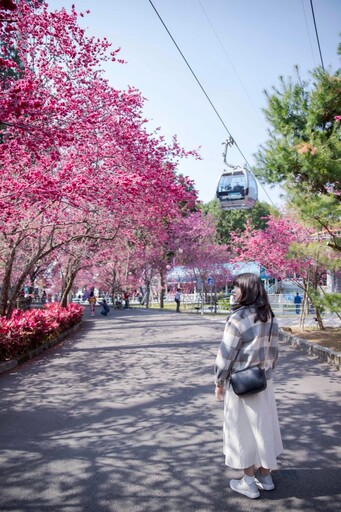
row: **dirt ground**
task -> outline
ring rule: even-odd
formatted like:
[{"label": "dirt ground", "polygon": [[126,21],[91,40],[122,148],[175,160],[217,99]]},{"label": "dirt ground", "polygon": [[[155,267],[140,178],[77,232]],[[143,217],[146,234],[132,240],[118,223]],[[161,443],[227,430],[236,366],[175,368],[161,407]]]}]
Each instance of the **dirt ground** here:
[{"label": "dirt ground", "polygon": [[310,342],[318,344],[336,351],[341,353],[341,328],[326,327],[325,330],[315,330],[307,328],[303,332],[297,327],[292,327],[290,328],[284,328],[283,330],[290,332],[301,339],[304,339]]}]

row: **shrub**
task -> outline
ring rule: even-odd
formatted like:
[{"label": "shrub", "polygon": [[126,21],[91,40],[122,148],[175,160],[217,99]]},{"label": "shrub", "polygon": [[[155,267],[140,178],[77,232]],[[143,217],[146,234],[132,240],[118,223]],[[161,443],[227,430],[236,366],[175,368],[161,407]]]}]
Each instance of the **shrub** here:
[{"label": "shrub", "polygon": [[0,361],[4,361],[18,357],[29,350],[36,348],[80,322],[83,314],[83,307],[72,303],[65,308],[61,307],[57,302],[51,304],[47,304],[41,309],[32,309],[24,311],[20,310],[15,310],[9,319],[5,317],[0,317]]}]

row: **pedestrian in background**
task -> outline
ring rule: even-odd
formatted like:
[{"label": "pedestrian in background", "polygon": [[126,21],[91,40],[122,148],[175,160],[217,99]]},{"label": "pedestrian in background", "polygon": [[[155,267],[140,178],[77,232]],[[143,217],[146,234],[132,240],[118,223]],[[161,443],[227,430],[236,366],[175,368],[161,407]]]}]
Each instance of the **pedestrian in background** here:
[{"label": "pedestrian in background", "polygon": [[[277,468],[277,458],[283,450],[272,380],[272,373],[278,358],[279,327],[270,306],[263,283],[257,275],[245,272],[234,279],[233,297],[235,302],[232,313],[227,320],[222,341],[215,361],[215,395],[218,400],[224,399],[223,445],[226,466],[244,471],[244,476],[239,480],[230,480],[230,487],[237,492],[253,499],[260,496],[259,489],[267,491],[275,489],[270,470]],[[229,383],[231,372],[258,365],[266,370],[267,388],[256,394],[241,397],[236,395]]]},{"label": "pedestrian in background", "polygon": [[127,309],[129,308],[129,296],[128,292],[124,292],[124,299],[125,303],[124,308]]},{"label": "pedestrian in background", "polygon": [[106,316],[107,316],[110,310],[109,306],[106,300],[104,298],[100,304],[102,305],[102,309],[100,313],[101,315]]},{"label": "pedestrian in background", "polygon": [[93,290],[91,290],[88,300],[90,307],[91,316],[95,316],[96,307],[96,303],[97,301]]},{"label": "pedestrian in background", "polygon": [[181,291],[180,288],[177,288],[177,290],[175,294],[175,298],[174,299],[176,303],[176,312],[180,312],[181,295]]},{"label": "pedestrian in background", "polygon": [[300,296],[298,292],[297,292],[296,296],[294,298],[294,303],[296,307],[296,314],[300,314],[300,305],[302,301]]}]

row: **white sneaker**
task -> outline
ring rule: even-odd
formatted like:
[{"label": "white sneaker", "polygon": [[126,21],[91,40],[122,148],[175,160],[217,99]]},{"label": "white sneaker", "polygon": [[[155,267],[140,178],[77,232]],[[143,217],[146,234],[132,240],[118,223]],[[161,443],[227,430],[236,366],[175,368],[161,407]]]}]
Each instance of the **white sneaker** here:
[{"label": "white sneaker", "polygon": [[267,491],[274,490],[275,486],[272,479],[271,474],[269,474],[265,476],[261,475],[260,471],[258,470],[255,475],[255,480],[256,486],[260,489]]},{"label": "white sneaker", "polygon": [[250,484],[247,483],[243,477],[242,479],[238,480],[233,479],[230,481],[230,485],[231,489],[252,499],[257,499],[260,495],[260,494],[257,488],[255,481],[254,481]]}]

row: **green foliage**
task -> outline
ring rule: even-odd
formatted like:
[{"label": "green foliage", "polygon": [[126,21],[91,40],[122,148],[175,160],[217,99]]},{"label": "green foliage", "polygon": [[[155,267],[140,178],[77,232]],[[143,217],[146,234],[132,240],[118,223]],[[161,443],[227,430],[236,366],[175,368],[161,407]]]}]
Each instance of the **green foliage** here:
[{"label": "green foliage", "polygon": [[266,226],[266,222],[265,218],[275,210],[265,202],[256,202],[254,208],[247,210],[222,210],[218,200],[215,199],[205,204],[202,207],[204,214],[210,214],[214,217],[216,224],[218,243],[225,244],[229,242],[230,238],[230,233],[233,231],[244,231],[248,220],[249,220],[253,229],[264,229]]},{"label": "green foliage", "polygon": [[306,225],[314,227],[318,226],[315,238],[319,238],[324,245],[330,247],[335,250],[341,251],[341,239],[340,237],[341,225],[340,221],[341,217],[341,206],[339,201],[331,195],[317,195],[313,196],[307,193],[293,191],[292,198],[291,210],[298,210],[298,214]]},{"label": "green foliage", "polygon": [[288,257],[292,259],[300,258],[301,259],[305,258],[311,262],[310,267],[312,276],[314,273],[314,269],[320,269],[320,272],[327,270],[332,271],[338,271],[341,266],[341,261],[329,245],[324,241],[317,240],[309,243],[294,243],[290,245]]},{"label": "green foliage", "polygon": [[325,309],[333,313],[340,313],[341,309],[341,294],[339,293],[325,293],[321,298],[321,302]]},{"label": "green foliage", "polygon": [[12,47],[10,48],[6,48],[6,53],[3,52],[3,48],[0,52],[0,57],[8,58],[14,61],[18,65],[18,69],[14,69],[13,67],[4,68],[0,68],[0,79],[4,85],[7,78],[13,78],[16,80],[22,77],[23,65],[20,59],[16,48]]},{"label": "green foliage", "polygon": [[[308,83],[301,80],[297,68],[295,80],[291,78],[285,80],[281,76],[279,87],[266,94],[267,98],[267,107],[264,111],[267,119],[271,126],[267,143],[261,147],[256,155],[257,164],[254,171],[258,178],[269,183],[277,183],[286,189],[290,206],[305,223],[315,227],[317,231],[322,230],[333,238],[340,229],[341,207],[341,122],[336,118],[341,112],[341,86],[340,69],[333,75],[320,68],[311,71],[311,79]],[[335,250],[341,250],[339,243],[331,239],[329,244]],[[341,43],[338,50],[341,54]]]},{"label": "green foliage", "polygon": [[335,120],[335,116],[341,112],[341,79],[336,76],[331,76],[321,70],[317,70],[313,74],[315,81],[312,89],[308,91],[308,85],[299,81],[294,85],[290,79],[286,84],[282,78],[280,91],[275,89],[272,95],[268,95],[268,106],[264,113],[274,129],[270,132],[270,138],[266,145],[259,150],[256,156],[257,164],[255,171],[256,175],[270,183],[286,183],[289,192],[293,189],[312,194],[334,195],[338,200],[341,181],[341,169],[340,122]]},{"label": "green foliage", "polygon": [[339,314],[341,310],[341,293],[328,293],[322,294],[317,290],[310,289],[308,292],[308,296],[310,300],[319,311],[321,315],[326,312]]},{"label": "green foliage", "polygon": [[218,299],[217,303],[221,309],[229,311],[231,307],[230,304],[230,302],[228,298],[220,298],[222,299]]},{"label": "green foliage", "polygon": [[[3,88],[6,89],[6,80],[10,78],[16,80],[21,78],[22,72],[18,70],[23,70],[23,66],[19,58],[17,50],[13,47],[9,48],[2,47],[0,50],[0,58],[8,58],[12,60],[18,64],[18,68],[16,70],[12,67],[0,67],[0,80]],[[6,126],[0,122],[0,144],[4,143],[3,142],[3,135],[2,131],[5,130]]]},{"label": "green foliage", "polygon": [[292,141],[292,137],[303,137],[308,114],[308,94],[306,90],[307,84],[299,80],[296,84],[291,78],[286,82],[283,77],[280,77],[280,89],[273,87],[274,94],[271,95],[265,91],[268,101],[268,108],[264,110],[265,115],[273,130],[272,134],[287,137]]}]

